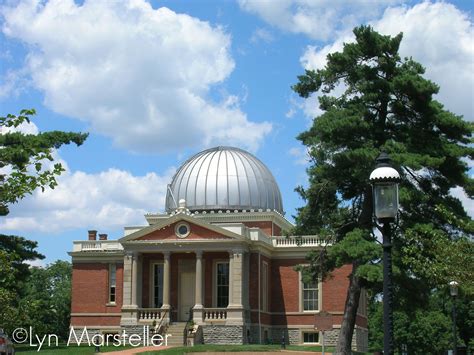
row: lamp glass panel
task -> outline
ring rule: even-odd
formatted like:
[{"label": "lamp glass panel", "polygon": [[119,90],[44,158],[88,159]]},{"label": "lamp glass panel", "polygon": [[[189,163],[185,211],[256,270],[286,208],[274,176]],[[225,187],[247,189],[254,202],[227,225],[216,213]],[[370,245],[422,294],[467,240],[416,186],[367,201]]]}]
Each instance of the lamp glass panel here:
[{"label": "lamp glass panel", "polygon": [[458,295],[458,285],[456,284],[450,284],[450,293],[452,297],[453,295],[453,297]]},{"label": "lamp glass panel", "polygon": [[397,216],[398,208],[398,184],[394,183],[378,183],[374,185],[374,204],[375,214],[378,219],[389,218],[394,218]]}]

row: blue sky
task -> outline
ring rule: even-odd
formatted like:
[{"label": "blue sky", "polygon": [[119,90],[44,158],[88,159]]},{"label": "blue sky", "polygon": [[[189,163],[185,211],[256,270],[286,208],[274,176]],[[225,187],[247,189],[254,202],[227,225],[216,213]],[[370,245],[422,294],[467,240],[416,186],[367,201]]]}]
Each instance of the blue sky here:
[{"label": "blue sky", "polygon": [[[21,235],[39,241],[39,250],[46,255],[46,262],[67,258],[73,240],[86,239],[88,229],[95,229],[118,238],[124,226],[145,224],[143,213],[163,211],[166,188],[176,168],[193,153],[217,145],[233,145],[251,151],[269,167],[280,186],[287,216],[291,221],[296,209],[302,202],[293,189],[306,181],[305,151],[295,137],[310,126],[312,118],[318,114],[317,97],[301,100],[290,89],[304,69],[322,67],[327,53],[342,49],[342,43],[352,40],[351,29],[358,24],[371,24],[381,32],[392,35],[404,31],[401,55],[412,56],[427,67],[426,76],[442,86],[438,98],[447,108],[469,120],[473,120],[474,84],[474,46],[471,1],[436,2],[376,1],[245,0],[237,1],[83,1],[3,1],[1,6],[0,57],[0,114],[16,113],[23,108],[36,108],[38,113],[33,125],[21,127],[26,132],[57,130],[90,132],[90,136],[82,147],[63,147],[54,154],[68,169],[59,179],[59,188],[28,197],[12,207],[10,215],[0,221],[1,233]],[[472,202],[457,188],[452,193],[464,200],[467,209],[472,213]]]}]

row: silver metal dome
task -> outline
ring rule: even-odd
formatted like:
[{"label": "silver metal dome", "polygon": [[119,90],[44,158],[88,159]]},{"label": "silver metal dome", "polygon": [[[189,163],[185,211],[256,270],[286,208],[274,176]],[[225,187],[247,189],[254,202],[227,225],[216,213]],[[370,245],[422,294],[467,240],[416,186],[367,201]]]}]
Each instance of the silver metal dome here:
[{"label": "silver metal dome", "polygon": [[283,214],[281,194],[278,186],[271,172],[258,158],[247,152],[237,148],[220,146],[203,151],[193,156],[180,167],[174,176],[168,190],[166,200],[166,211],[171,212],[177,208],[177,204],[180,199],[185,199],[187,208],[192,211],[225,210],[275,210]]}]

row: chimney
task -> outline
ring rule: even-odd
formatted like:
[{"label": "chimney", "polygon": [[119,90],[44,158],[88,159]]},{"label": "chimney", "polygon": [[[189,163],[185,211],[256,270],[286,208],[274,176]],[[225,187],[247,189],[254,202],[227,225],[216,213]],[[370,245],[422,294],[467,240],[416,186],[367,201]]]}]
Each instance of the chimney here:
[{"label": "chimney", "polygon": [[99,234],[99,240],[107,240],[107,234]]},{"label": "chimney", "polygon": [[89,230],[88,233],[88,240],[96,240],[97,235],[97,231],[95,230]]}]

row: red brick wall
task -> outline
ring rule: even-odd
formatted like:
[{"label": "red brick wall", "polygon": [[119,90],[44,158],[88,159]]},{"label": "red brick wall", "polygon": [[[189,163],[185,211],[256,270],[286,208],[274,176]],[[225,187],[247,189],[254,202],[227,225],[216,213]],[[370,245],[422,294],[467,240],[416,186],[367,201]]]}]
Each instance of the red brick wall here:
[{"label": "red brick wall", "polygon": [[299,312],[299,281],[300,283],[298,272],[294,270],[294,266],[306,262],[301,259],[276,259],[272,261],[271,275],[271,279],[273,283],[272,288],[272,305],[271,312]]},{"label": "red brick wall", "polygon": [[[249,284],[249,299],[250,309],[258,310],[259,306],[258,297],[259,293],[259,287],[258,272],[259,268],[258,263],[258,253],[251,253],[249,263],[250,263]],[[272,264],[274,261],[263,255],[260,255],[260,273],[262,273],[262,265],[265,261],[268,265],[268,285],[267,296],[268,312],[272,312],[272,303],[274,299],[273,289],[275,281],[272,274]],[[264,295],[261,294],[262,300],[261,298],[260,306],[262,310],[260,313],[260,320],[262,324],[271,324],[271,316],[263,311],[263,300]],[[252,322],[258,322],[258,312],[251,312]],[[262,288],[262,283],[260,283],[260,288]]]},{"label": "red brick wall", "polygon": [[[74,263],[73,266],[72,276],[71,313],[120,313],[122,304],[123,274],[123,263],[117,263],[116,280],[116,306],[107,306],[109,293],[108,284],[108,276],[109,264],[105,263]],[[100,325],[101,320],[90,317],[74,317],[70,320],[72,325]],[[103,322],[111,322],[115,324],[115,317],[111,317]],[[116,317],[119,321],[121,317]]]},{"label": "red brick wall", "polygon": [[72,300],[71,313],[88,312],[96,313],[101,312],[120,312],[122,304],[123,272],[123,264],[117,264],[117,271],[116,278],[117,285],[116,291],[117,295],[116,306],[112,307],[106,305],[108,302],[108,274],[109,264],[105,263],[78,263],[73,264],[72,285]]},{"label": "red brick wall", "polygon": [[322,291],[323,292],[322,297],[323,309],[330,312],[343,312],[344,310],[345,303],[349,281],[348,277],[351,273],[352,267],[351,265],[346,265],[338,269],[334,270],[331,277],[324,283]]},{"label": "red brick wall", "polygon": [[[111,316],[109,317],[105,316],[83,317],[79,316],[71,317],[71,325],[76,327],[87,326],[119,326],[121,318],[120,316]],[[81,335],[81,332],[76,332],[78,339]]]},{"label": "red brick wall", "polygon": [[[182,222],[177,222],[161,229],[157,230],[150,233],[137,239],[138,240],[182,240],[176,236],[175,231],[175,225]],[[189,224],[191,229],[190,234],[185,239],[210,239],[217,238],[215,239],[230,238],[219,234],[206,228],[193,224]]]}]

